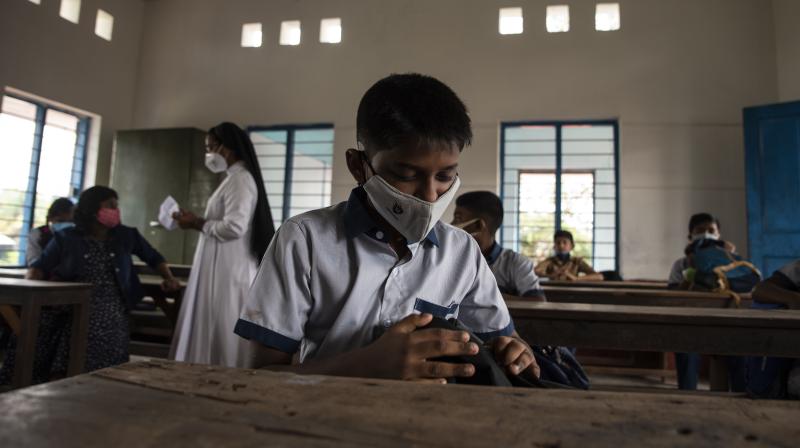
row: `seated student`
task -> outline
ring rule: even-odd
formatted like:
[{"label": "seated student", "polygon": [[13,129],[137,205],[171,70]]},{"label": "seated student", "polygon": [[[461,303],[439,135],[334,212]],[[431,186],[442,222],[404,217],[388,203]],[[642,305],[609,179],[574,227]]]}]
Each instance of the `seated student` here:
[{"label": "seated student", "polygon": [[[417,74],[392,75],[375,83],[363,96],[357,113],[357,139],[359,148],[346,151],[347,166],[359,186],[352,190],[349,200],[329,208],[308,212],[287,220],[277,232],[264,257],[236,327],[236,333],[255,342],[255,366],[305,373],[421,380],[443,383],[450,377],[470,377],[476,372],[472,364],[440,362],[435,357],[475,355],[479,349],[464,332],[422,328],[435,316],[443,318],[455,317],[490,345],[500,365],[512,376],[524,371],[539,375],[530,347],[518,337],[494,278],[477,246],[467,233],[438,221],[459,188],[458,165],[461,150],[472,141],[471,123],[464,105],[451,89],[434,78]],[[299,352],[298,363],[292,366],[293,356]]]},{"label": "seated student", "polygon": [[597,273],[582,257],[572,257],[571,253],[574,248],[574,238],[570,231],[560,230],[554,233],[554,255],[539,263],[535,268],[536,275],[556,281],[600,281],[604,280],[603,274]]},{"label": "seated student", "polygon": [[[162,286],[165,290],[176,290],[181,286],[172,275],[163,257],[149,245],[136,229],[121,225],[117,193],[109,187],[94,186],[81,193],[75,212],[76,226],[56,233],[40,257],[28,270],[27,278],[34,279],[54,278],[60,281],[93,283],[90,302],[86,362],[86,372],[125,363],[129,358],[129,309],[143,297],[137,274],[133,267],[132,254],[137,256],[159,272],[164,279]],[[38,383],[62,376],[67,372],[71,323],[71,308],[53,307],[42,311],[34,364],[34,382]],[[6,358],[0,371],[0,384],[9,383],[14,371],[15,349],[6,351]]]},{"label": "seated student", "polygon": [[502,224],[503,214],[502,202],[498,196],[488,191],[476,191],[463,194],[456,199],[456,208],[454,214],[453,226],[462,228],[474,237],[496,280],[499,288],[505,299],[509,300],[520,299],[533,299],[545,301],[545,294],[534,271],[534,267],[532,261],[526,257],[509,249],[504,249],[495,240],[495,234]]},{"label": "seated student", "polygon": [[753,292],[752,299],[764,308],[777,308],[800,309],[800,260],[796,260],[777,271],[769,278],[760,283]]},{"label": "seated student", "polygon": [[47,213],[45,225],[33,229],[29,232],[26,253],[26,266],[32,265],[40,256],[43,250],[52,238],[54,233],[74,226],[73,222],[73,216],[74,204],[69,198],[57,198],[50,206]]},{"label": "seated student", "polygon": [[[700,355],[696,353],[675,353],[675,361],[677,373],[678,387],[682,390],[696,390],[701,359]],[[688,239],[690,244],[701,239],[720,240],[720,223],[718,219],[709,213],[699,213],[691,216],[688,226]],[[685,256],[674,262],[668,280],[668,289],[688,289],[690,284],[684,273],[690,269],[691,265],[690,259],[684,250]],[[735,252],[735,245],[725,241],[725,248],[731,252]]]},{"label": "seated student", "polygon": [[[720,240],[721,236],[720,231],[721,227],[720,222],[717,218],[708,213],[699,213],[691,216],[688,227],[689,232],[688,237],[689,243],[702,239]],[[690,267],[690,261],[687,255],[674,262],[668,280],[668,287],[671,289],[684,289],[688,288],[689,282],[684,278],[684,274]],[[724,240],[725,248],[730,252],[736,252],[736,247],[731,243]]]}]

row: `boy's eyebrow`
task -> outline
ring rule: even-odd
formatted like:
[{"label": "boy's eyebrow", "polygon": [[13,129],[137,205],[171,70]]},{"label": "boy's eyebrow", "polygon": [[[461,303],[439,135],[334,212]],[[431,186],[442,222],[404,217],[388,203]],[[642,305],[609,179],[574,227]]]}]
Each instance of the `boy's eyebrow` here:
[{"label": "boy's eyebrow", "polygon": [[[407,163],[403,162],[397,162],[397,163],[400,167],[407,168],[413,170],[425,171],[424,170],[424,168]],[[451,165],[438,170],[436,171],[447,171],[455,169],[458,167],[458,163]]]}]

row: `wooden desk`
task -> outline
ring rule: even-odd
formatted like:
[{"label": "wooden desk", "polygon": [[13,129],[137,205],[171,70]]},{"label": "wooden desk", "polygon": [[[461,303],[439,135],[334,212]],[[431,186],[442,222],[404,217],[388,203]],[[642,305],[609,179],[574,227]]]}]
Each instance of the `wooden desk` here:
[{"label": "wooden desk", "polygon": [[[185,279],[179,279],[181,286],[180,291],[166,293],[161,289],[162,278],[158,276],[140,274],[139,278],[146,296],[152,297],[156,305],[163,311],[174,327],[177,323],[183,293],[187,284]],[[173,299],[172,304],[167,299],[169,298]]]},{"label": "wooden desk", "polygon": [[[169,267],[174,276],[179,279],[186,279],[190,276],[191,265],[169,264]],[[144,263],[138,261],[133,263],[136,272],[141,275],[151,275],[156,276],[160,274]]]},{"label": "wooden desk", "polygon": [[[18,337],[13,386],[18,387],[30,385],[32,381],[33,368],[41,309],[44,306],[52,306],[65,305],[73,307],[68,375],[75,375],[83,372],[85,365],[90,299],[93,285],[84,283],[70,283],[0,278],[0,309],[4,318]],[[16,309],[21,310],[18,315]]]},{"label": "wooden desk", "polygon": [[576,282],[543,280],[541,284],[546,287],[550,286],[559,287],[579,287],[602,288],[629,289],[657,289],[655,290],[667,289],[667,282],[655,281],[580,281]]},{"label": "wooden desk", "polygon": [[0,278],[9,278],[24,279],[27,269],[25,268],[0,268]]},{"label": "wooden desk", "polygon": [[455,385],[444,386],[380,380],[310,376],[151,361],[125,365],[74,378],[0,395],[0,408],[10,410],[0,414],[0,446],[51,447],[133,447],[150,446],[193,447],[295,446],[310,447],[348,446],[535,447],[591,447],[756,446],[794,447],[800,438],[800,402],[758,401],[719,396],[521,389]]},{"label": "wooden desk", "polygon": [[590,304],[517,302],[508,301],[508,306],[517,329],[526,340],[536,344],[594,348],[688,352],[723,355],[758,355],[800,358],[800,311],[787,310],[711,309],[598,305]]},{"label": "wooden desk", "polygon": [[[548,302],[559,303],[581,303],[615,305],[658,306],[669,306],[707,308],[735,308],[736,304],[729,294],[679,290],[600,288],[580,286],[563,287],[559,286],[545,286],[544,289]],[[752,301],[749,294],[744,294],[739,308],[750,308]]]}]

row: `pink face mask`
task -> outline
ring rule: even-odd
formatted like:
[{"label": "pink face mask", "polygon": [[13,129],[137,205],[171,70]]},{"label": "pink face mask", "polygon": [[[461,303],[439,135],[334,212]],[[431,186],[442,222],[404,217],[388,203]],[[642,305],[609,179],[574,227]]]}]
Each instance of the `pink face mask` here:
[{"label": "pink face mask", "polygon": [[120,210],[117,208],[114,209],[104,207],[99,210],[97,214],[97,218],[98,222],[104,226],[109,228],[113,228],[117,227],[120,223]]}]

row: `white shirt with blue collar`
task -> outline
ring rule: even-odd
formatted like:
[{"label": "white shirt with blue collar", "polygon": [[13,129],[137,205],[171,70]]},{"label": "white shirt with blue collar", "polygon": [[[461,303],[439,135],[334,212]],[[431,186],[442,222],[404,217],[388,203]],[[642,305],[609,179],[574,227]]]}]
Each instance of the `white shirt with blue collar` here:
[{"label": "white shirt with blue collar", "polygon": [[365,208],[366,195],[360,187],[352,191],[348,201],[328,208],[308,212],[289,219],[278,230],[264,257],[235,329],[236,334],[292,355],[300,350],[300,361],[330,357],[368,345],[380,336],[386,329],[412,313],[429,313],[444,318],[456,317],[483,340],[512,334],[514,327],[493,275],[473,238],[463,231],[439,221],[423,242],[408,245],[409,255],[400,260]]}]

